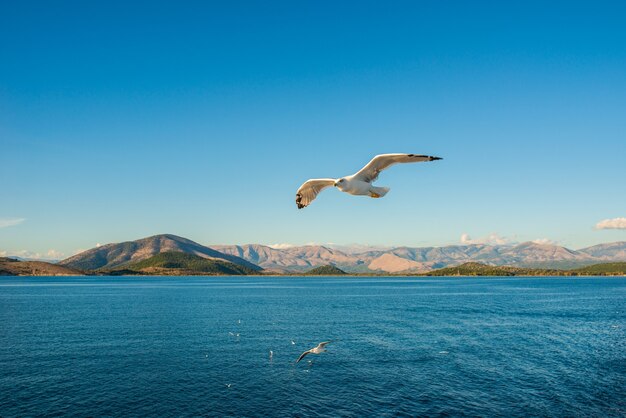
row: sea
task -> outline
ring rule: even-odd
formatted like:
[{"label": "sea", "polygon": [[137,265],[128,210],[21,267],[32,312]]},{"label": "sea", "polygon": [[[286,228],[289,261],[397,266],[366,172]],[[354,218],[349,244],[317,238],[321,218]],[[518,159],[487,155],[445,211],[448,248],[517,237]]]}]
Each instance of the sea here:
[{"label": "sea", "polygon": [[[192,277],[0,277],[0,417],[51,416],[224,416],[248,417],[552,416],[626,417],[626,278],[515,278]],[[296,363],[301,353],[327,340],[326,353],[310,354]]]}]

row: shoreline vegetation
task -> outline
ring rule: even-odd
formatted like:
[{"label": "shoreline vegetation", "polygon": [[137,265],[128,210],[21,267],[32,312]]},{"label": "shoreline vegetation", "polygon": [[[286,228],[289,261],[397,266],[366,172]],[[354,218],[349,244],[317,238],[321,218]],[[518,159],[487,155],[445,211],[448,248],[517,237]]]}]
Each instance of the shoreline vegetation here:
[{"label": "shoreline vegetation", "polygon": [[309,276],[344,277],[543,277],[599,277],[603,276],[622,277],[626,276],[626,262],[601,263],[574,269],[551,269],[488,265],[483,263],[471,262],[421,273],[410,272],[400,273],[375,272],[359,273],[346,272],[333,265],[318,266],[303,272],[258,271],[223,260],[204,258],[196,255],[179,252],[164,252],[139,262],[127,263],[117,268],[111,269],[81,270],[40,261],[24,261],[0,256],[0,276],[201,276],[305,277]]}]

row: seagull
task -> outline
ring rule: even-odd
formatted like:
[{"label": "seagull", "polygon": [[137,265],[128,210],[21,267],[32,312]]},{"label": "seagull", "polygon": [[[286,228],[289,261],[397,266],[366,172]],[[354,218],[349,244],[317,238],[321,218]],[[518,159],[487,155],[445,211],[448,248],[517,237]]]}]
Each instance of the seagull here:
[{"label": "seagull", "polygon": [[269,350],[269,359],[272,360],[273,358],[273,351],[271,350]]},{"label": "seagull", "polygon": [[294,345],[296,344],[294,340],[291,340],[291,344]]},{"label": "seagull", "polygon": [[380,198],[385,196],[390,189],[387,187],[377,187],[372,184],[377,179],[380,172],[393,165],[399,163],[408,163],[440,160],[443,158],[425,155],[396,153],[394,154],[383,154],[375,156],[368,164],[355,174],[337,179],[328,178],[318,179],[310,179],[300,186],[296,194],[296,206],[300,209],[307,207],[317,196],[321,191],[329,187],[333,186],[337,187],[340,191],[355,195],[360,195],[369,196],[373,198]]},{"label": "seagull", "polygon": [[325,341],[327,342],[322,342],[320,343],[315,347],[302,353],[298,359],[297,359],[296,363],[300,362],[306,355],[311,354],[319,354],[326,351],[325,348],[326,345],[332,342],[333,341]]}]

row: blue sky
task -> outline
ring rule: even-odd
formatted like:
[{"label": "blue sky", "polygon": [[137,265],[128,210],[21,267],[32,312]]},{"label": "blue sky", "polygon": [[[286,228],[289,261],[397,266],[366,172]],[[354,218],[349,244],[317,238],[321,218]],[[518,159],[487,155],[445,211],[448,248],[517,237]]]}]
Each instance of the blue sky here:
[{"label": "blue sky", "polygon": [[[626,239],[626,229],[593,229],[599,221],[626,216],[626,42],[625,2],[446,2],[225,2],[221,5],[202,2],[25,2],[2,2],[0,12],[0,250],[67,256],[100,243],[118,242],[160,233],[174,233],[202,243],[320,243],[423,246],[457,244],[465,233],[473,239],[519,241],[548,239],[573,248]],[[441,155],[443,161],[394,167],[381,175],[378,184],[393,188],[384,199],[357,198],[329,189],[308,208],[296,210],[294,192],[309,177],[337,177],[355,172],[374,155],[388,151]]]}]

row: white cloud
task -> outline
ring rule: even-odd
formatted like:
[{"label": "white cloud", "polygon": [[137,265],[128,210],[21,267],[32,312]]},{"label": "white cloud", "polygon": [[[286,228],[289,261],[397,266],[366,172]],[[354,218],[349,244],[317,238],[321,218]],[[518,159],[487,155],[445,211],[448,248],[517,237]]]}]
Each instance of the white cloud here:
[{"label": "white cloud", "polygon": [[471,238],[467,233],[463,233],[460,238],[460,242],[463,244],[467,244],[471,243]]},{"label": "white cloud", "polygon": [[339,244],[329,243],[324,246],[341,251],[347,254],[356,254],[365,252],[370,251],[382,251],[391,249],[393,247],[378,245],[356,244],[358,243],[350,244]]},{"label": "white cloud", "polygon": [[487,236],[474,239],[471,238],[467,233],[463,233],[460,238],[460,242],[467,245],[472,244],[502,245],[505,245],[513,243],[513,240],[507,237],[502,237],[495,233],[491,233]]},{"label": "white cloud", "polygon": [[595,229],[626,229],[626,217],[618,217],[620,218],[606,219],[601,221],[596,224]]},{"label": "white cloud", "polygon": [[558,243],[557,241],[546,238],[540,238],[532,241],[534,243],[544,245],[558,245]]},{"label": "white cloud", "polygon": [[271,244],[267,245],[268,247],[276,249],[286,249],[295,247],[310,246],[331,246],[334,244],[330,243],[321,243],[310,241],[312,242],[307,242],[303,244],[281,243]]},{"label": "white cloud", "polygon": [[64,253],[58,251],[53,249],[51,249],[46,253],[46,257],[49,259],[60,259],[64,258]]},{"label": "white cloud", "polygon": [[18,251],[4,250],[0,251],[0,256],[7,257],[13,256],[25,259],[34,260],[42,260],[46,261],[52,260],[56,260],[64,258],[64,254],[54,249],[50,249],[44,254],[27,250],[16,250]]},{"label": "white cloud", "polygon": [[352,254],[369,251],[376,250],[384,250],[392,248],[388,246],[376,246],[360,244],[338,244],[331,242],[323,243],[311,241],[303,244],[281,243],[271,244],[267,245],[268,247],[279,250],[283,250],[292,248],[296,247],[313,246],[322,246],[333,249],[341,251],[348,254]]},{"label": "white cloud", "polygon": [[15,251],[9,250],[5,250],[0,252],[3,256],[13,256],[22,258],[35,259],[39,259],[42,257],[41,253],[29,251],[30,250],[19,250]]},{"label": "white cloud", "polygon": [[291,248],[295,246],[294,244],[286,243],[279,243],[275,244],[271,244],[267,246],[274,249],[284,249]]},{"label": "white cloud", "polygon": [[0,218],[0,228],[8,227],[17,225],[25,221],[25,218]]}]

